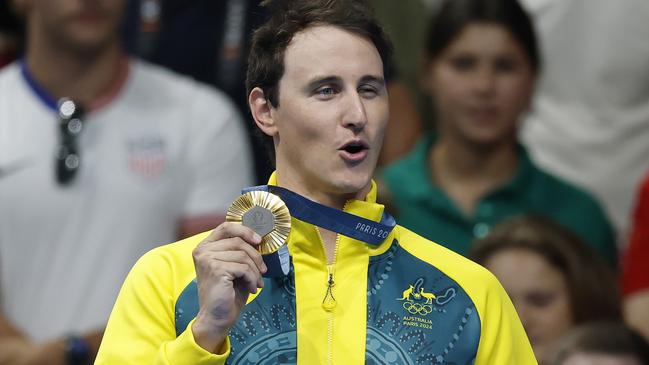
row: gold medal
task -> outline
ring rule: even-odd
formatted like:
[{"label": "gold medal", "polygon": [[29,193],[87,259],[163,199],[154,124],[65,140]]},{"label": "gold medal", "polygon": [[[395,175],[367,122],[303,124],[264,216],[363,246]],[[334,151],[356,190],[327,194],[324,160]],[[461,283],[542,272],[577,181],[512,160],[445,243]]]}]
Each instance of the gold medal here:
[{"label": "gold medal", "polygon": [[229,208],[226,215],[226,221],[238,223],[245,225],[253,230],[262,237],[262,242],[257,247],[258,251],[263,255],[275,254],[280,248],[286,244],[291,228],[291,216],[287,206],[278,196],[266,191],[250,191],[238,197]]}]

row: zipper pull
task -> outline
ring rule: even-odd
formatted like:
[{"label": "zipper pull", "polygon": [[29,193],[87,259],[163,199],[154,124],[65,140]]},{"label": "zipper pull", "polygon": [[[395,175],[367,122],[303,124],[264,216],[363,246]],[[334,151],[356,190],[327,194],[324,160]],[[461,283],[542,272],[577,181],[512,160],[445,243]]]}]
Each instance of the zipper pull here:
[{"label": "zipper pull", "polygon": [[325,296],[322,302],[322,306],[325,311],[333,311],[337,304],[337,303],[333,295],[333,291],[334,281],[333,273],[330,267],[328,267],[329,274],[328,272],[327,290]]}]

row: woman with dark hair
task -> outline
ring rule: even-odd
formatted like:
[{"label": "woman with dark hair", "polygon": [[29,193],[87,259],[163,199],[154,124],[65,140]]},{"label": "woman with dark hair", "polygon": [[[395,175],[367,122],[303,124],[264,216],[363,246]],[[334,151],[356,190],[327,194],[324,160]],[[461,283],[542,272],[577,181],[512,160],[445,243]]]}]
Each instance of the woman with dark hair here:
[{"label": "woman with dark hair", "polygon": [[573,233],[556,222],[542,216],[526,215],[508,219],[495,226],[490,234],[474,243],[469,258],[484,266],[496,275],[511,298],[528,335],[538,361],[542,364],[547,363],[552,357],[557,340],[578,324],[601,320],[621,320],[620,302],[613,271],[587,246]]},{"label": "woman with dark hair", "polygon": [[430,95],[437,119],[437,133],[424,137],[406,158],[383,170],[382,178],[399,221],[412,230],[465,255],[473,239],[485,236],[492,225],[509,216],[530,212],[549,216],[573,230],[611,264],[615,264],[617,251],[611,227],[598,203],[585,192],[542,171],[530,159],[525,149],[518,140],[519,121],[528,108],[541,62],[532,25],[527,14],[516,0],[447,0],[433,19],[426,44],[422,85]]}]

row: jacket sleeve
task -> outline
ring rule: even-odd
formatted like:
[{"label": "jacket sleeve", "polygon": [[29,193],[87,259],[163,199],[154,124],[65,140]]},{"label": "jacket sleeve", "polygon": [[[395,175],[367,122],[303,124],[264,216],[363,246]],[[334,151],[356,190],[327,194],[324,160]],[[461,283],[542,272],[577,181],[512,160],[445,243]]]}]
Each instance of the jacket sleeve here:
[{"label": "jacket sleeve", "polygon": [[485,299],[479,306],[479,311],[481,318],[481,337],[475,364],[480,365],[498,364],[505,365],[533,365],[537,363],[526,333],[512,303],[504,289],[493,275],[487,272],[485,280],[485,286],[487,290]]},{"label": "jacket sleeve", "polygon": [[219,365],[224,364],[229,354],[230,348],[229,339],[225,342],[218,354],[212,354],[197,345],[191,331],[192,321],[181,335],[176,338],[175,325],[175,309],[177,278],[171,259],[159,248],[144,255],[135,265],[125,280],[110,317],[95,363],[97,365],[143,365],[147,364],[166,365]]}]

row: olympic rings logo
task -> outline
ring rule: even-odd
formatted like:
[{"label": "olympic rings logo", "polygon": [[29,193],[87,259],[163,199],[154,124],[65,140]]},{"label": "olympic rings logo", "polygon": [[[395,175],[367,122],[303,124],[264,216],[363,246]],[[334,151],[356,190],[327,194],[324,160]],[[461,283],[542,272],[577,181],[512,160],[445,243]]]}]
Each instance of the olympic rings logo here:
[{"label": "olympic rings logo", "polygon": [[421,304],[409,301],[407,301],[402,304],[403,308],[411,314],[427,315],[431,313],[432,311],[432,306],[430,305],[425,304]]}]

